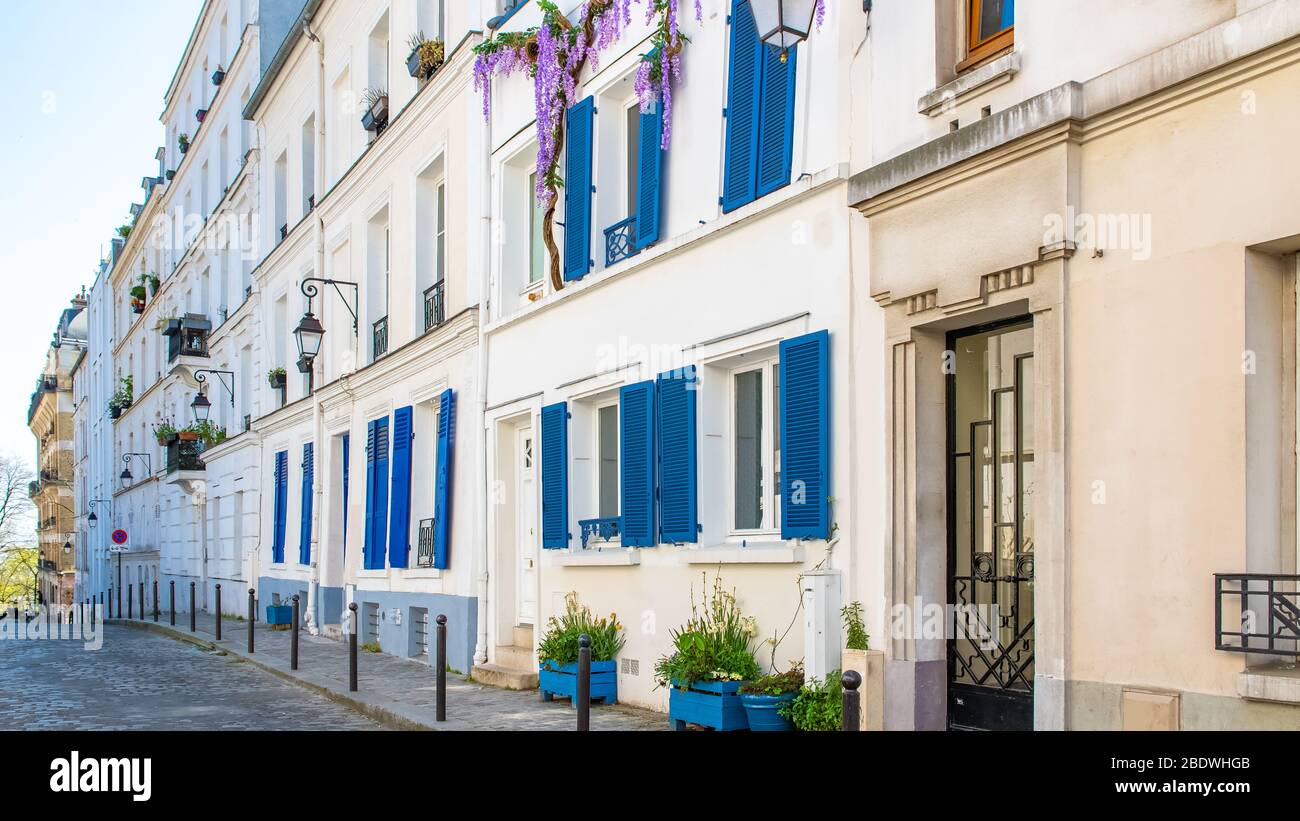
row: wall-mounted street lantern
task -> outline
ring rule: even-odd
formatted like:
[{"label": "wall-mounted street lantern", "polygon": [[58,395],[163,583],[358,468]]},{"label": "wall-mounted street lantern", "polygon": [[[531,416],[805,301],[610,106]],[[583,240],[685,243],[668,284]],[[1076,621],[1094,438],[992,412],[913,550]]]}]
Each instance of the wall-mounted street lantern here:
[{"label": "wall-mounted street lantern", "polygon": [[[314,392],[314,360],[319,354],[325,331],[324,327],[312,312],[312,304],[319,291],[315,283],[331,285],[349,311],[353,319],[354,338],[359,334],[359,283],[314,277],[307,277],[301,281],[301,291],[308,299],[307,310],[294,331],[299,352],[298,367],[300,371],[307,374],[309,379],[308,394]],[[347,286],[354,289],[354,294],[350,305],[340,286]]]},{"label": "wall-mounted street lantern", "polygon": [[[231,408],[235,407],[234,376],[234,371],[211,369],[199,369],[194,372],[194,376],[199,385],[198,390],[191,404],[191,408],[197,420],[203,422],[209,419],[211,408],[211,403],[208,399],[204,387],[206,380],[206,374],[212,374],[217,376],[219,382],[229,395]],[[226,381],[227,376],[230,380],[228,385]]]},{"label": "wall-mounted street lantern", "polygon": [[147,453],[132,453],[125,453],[122,458],[126,465],[121,473],[119,477],[123,482],[129,483],[133,480],[133,476],[130,470],[130,461],[133,457],[138,458],[144,461],[146,466],[146,476],[152,476],[151,454]]},{"label": "wall-mounted street lantern", "polygon": [[93,499],[88,501],[88,504],[91,510],[87,517],[87,521],[91,524],[97,523],[98,517],[94,509],[96,505],[103,504],[108,506],[110,517],[111,515],[112,505],[111,500],[103,499]]},{"label": "wall-mounted street lantern", "polygon": [[766,44],[775,46],[780,49],[782,63],[787,59],[788,51],[802,41],[806,40],[815,22],[817,0],[752,0],[751,5],[760,39]]}]

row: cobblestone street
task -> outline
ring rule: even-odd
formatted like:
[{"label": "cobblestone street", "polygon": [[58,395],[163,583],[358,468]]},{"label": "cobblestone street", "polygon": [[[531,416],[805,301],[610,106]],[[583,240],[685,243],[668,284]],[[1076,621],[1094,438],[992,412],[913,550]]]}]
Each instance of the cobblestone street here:
[{"label": "cobblestone street", "polygon": [[[246,622],[226,620],[223,642],[215,642],[213,619],[200,614],[194,638],[210,650],[173,636],[190,636],[187,615],[179,616],[172,637],[154,630],[167,630],[166,614],[160,623],[108,624],[101,650],[85,651],[80,641],[0,641],[0,729],[267,729],[384,729],[384,725],[451,730],[574,730],[576,713],[567,701],[543,702],[537,691],[520,692],[496,689],[456,675],[448,675],[448,722],[437,724],[435,674],[426,664],[363,651],[359,656],[360,692],[347,692],[347,647],[341,642],[304,633],[300,636],[300,670],[289,670],[289,633],[257,625],[256,653],[246,655]],[[667,716],[618,705],[592,707],[592,730],[667,730]]]},{"label": "cobblestone street", "polygon": [[86,651],[81,641],[22,640],[0,641],[0,729],[115,730],[269,730],[310,729],[382,730],[381,725],[341,705],[236,660],[186,643],[131,628],[109,625],[100,650]]}]

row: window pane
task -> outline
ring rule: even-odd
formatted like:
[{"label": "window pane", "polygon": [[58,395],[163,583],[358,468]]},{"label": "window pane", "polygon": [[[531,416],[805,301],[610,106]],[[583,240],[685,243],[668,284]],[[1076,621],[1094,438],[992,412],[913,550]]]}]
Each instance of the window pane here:
[{"label": "window pane", "polygon": [[441,184],[437,187],[436,204],[436,238],[435,281],[443,281],[445,272],[445,185]]},{"label": "window pane", "polygon": [[1012,26],[1014,18],[1014,0],[980,0],[976,3],[979,13],[979,23],[978,34],[979,42],[983,42],[1004,30]]},{"label": "window pane", "polygon": [[781,461],[780,426],[781,422],[780,411],[780,375],[779,366],[773,366],[771,370],[772,376],[771,406],[772,413],[773,482],[771,492],[774,515],[778,518],[774,525],[779,527],[781,489]]},{"label": "window pane", "polygon": [[598,472],[599,504],[598,515],[601,519],[619,515],[619,474],[618,451],[618,405],[612,405],[598,409]]},{"label": "window pane", "polygon": [[544,215],[536,196],[536,173],[529,175],[526,195],[528,199],[529,217],[529,284],[541,280],[544,259],[543,244],[543,221]]},{"label": "window pane", "polygon": [[756,529],[762,526],[762,419],[762,371],[751,371],[735,375],[735,528],[740,529]]},{"label": "window pane", "polygon": [[639,105],[635,104],[626,109],[627,131],[626,157],[627,161],[627,212],[628,216],[636,214],[638,209],[638,201],[639,141],[640,109]]}]

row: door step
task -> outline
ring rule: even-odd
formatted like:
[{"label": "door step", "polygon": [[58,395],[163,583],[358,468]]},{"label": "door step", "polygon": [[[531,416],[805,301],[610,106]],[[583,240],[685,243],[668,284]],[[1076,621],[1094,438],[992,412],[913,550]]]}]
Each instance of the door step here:
[{"label": "door step", "polygon": [[534,629],[532,625],[518,625],[513,628],[513,645],[516,647],[532,649],[534,642]]},{"label": "door step", "polygon": [[532,648],[530,644],[526,646],[496,646],[493,661],[504,668],[525,671],[535,671],[535,666]]},{"label": "door step", "polygon": [[538,673],[507,668],[495,663],[477,665],[472,668],[472,676],[475,681],[486,685],[505,689],[518,690],[527,690],[538,689]]}]

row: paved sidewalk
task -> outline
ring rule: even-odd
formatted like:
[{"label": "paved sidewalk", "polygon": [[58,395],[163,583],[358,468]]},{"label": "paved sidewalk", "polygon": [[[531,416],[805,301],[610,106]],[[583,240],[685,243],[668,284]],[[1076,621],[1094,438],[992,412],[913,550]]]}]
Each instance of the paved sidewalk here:
[{"label": "paved sidewalk", "polygon": [[[385,654],[358,650],[358,693],[348,691],[348,644],[299,631],[299,670],[290,670],[291,631],[273,630],[260,622],[255,625],[254,654],[247,653],[247,622],[226,617],[222,623],[223,641],[215,641],[215,619],[201,612],[196,618],[196,633],[189,633],[189,613],[177,613],[177,625],[171,628],[165,611],[158,622],[122,619],[109,622],[156,631],[226,653],[336,701],[388,726],[409,729],[452,730],[574,730],[577,713],[567,701],[543,702],[538,691],[511,691],[489,687],[449,672],[447,676],[447,722],[436,722],[436,678],[430,665]],[[618,705],[608,707],[592,705],[591,730],[669,730],[668,716],[651,711]]]}]

